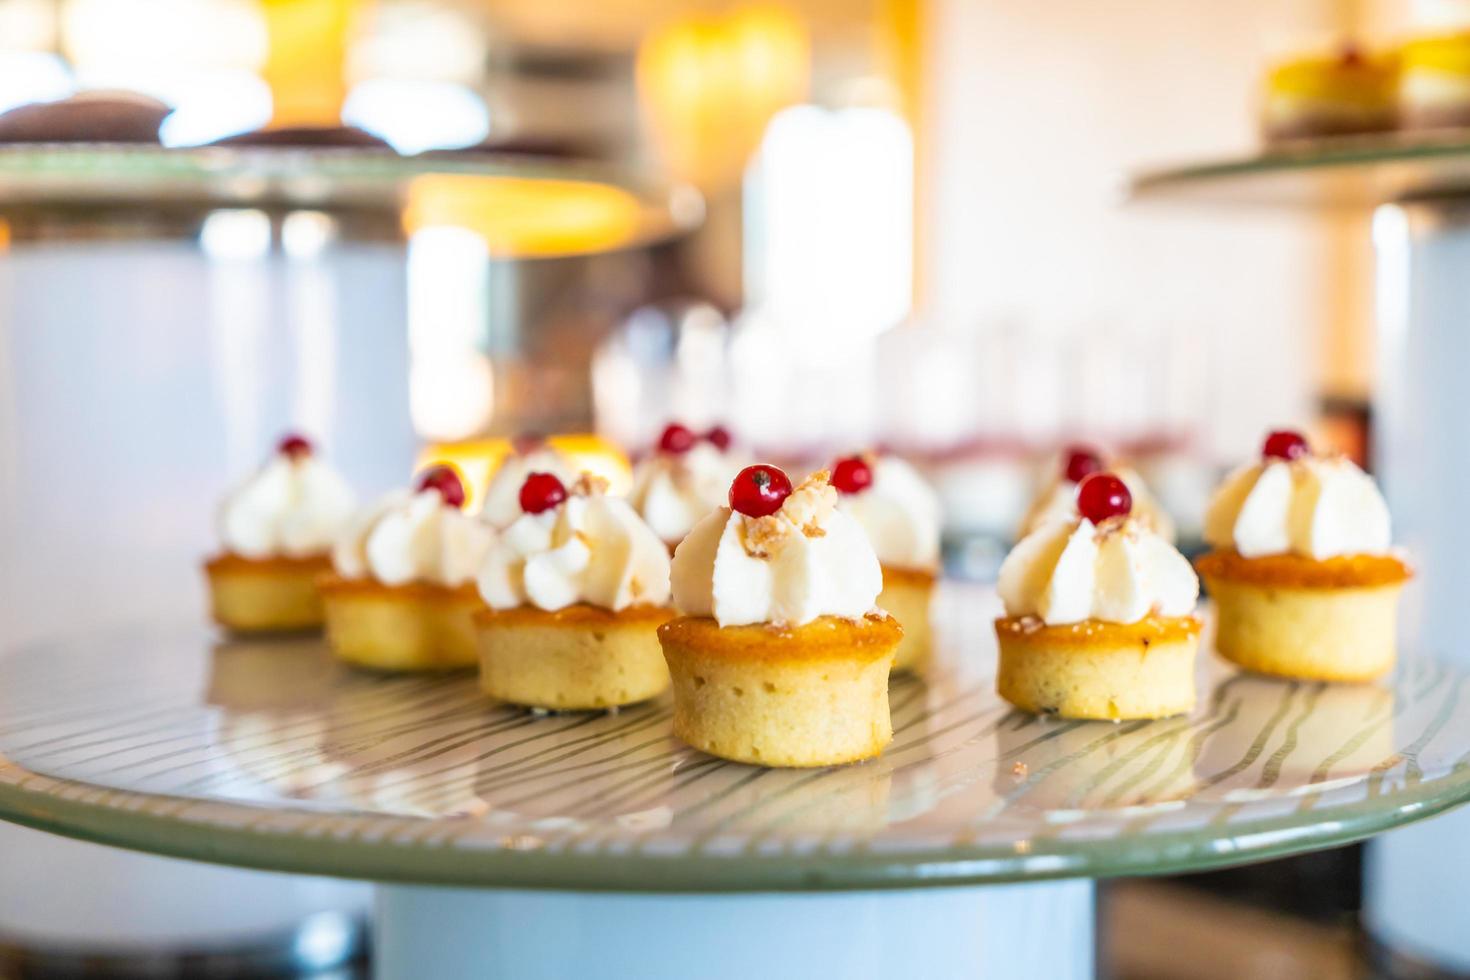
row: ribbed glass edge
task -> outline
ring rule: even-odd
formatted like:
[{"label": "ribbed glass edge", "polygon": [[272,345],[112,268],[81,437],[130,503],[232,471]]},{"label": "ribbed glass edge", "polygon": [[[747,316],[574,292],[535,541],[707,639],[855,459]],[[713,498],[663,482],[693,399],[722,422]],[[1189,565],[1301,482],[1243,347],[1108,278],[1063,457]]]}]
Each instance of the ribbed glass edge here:
[{"label": "ribbed glass edge", "polygon": [[1128,181],[1129,197],[1144,198],[1154,193],[1180,189],[1204,182],[1249,176],[1356,167],[1383,164],[1421,163],[1461,159],[1470,166],[1470,142],[1463,134],[1443,141],[1429,142],[1382,138],[1327,140],[1298,148],[1272,149],[1255,155],[1141,170]]},{"label": "ribbed glass edge", "polygon": [[[1349,843],[1443,812],[1470,800],[1470,769],[1463,767],[1429,784],[1433,792],[1402,791],[1372,799],[1314,809],[1310,820],[1294,814],[1241,823],[1226,834],[1192,831],[1150,833],[1093,842],[1040,841],[1022,855],[1012,847],[960,847],[885,855],[658,856],[615,854],[587,855],[387,842],[369,843],[334,838],[331,828],[310,834],[251,829],[139,812],[136,806],[163,798],[108,790],[114,803],[102,805],[24,789],[0,780],[0,819],[68,837],[171,857],[280,872],[410,884],[561,890],[663,893],[872,890],[1026,882],[1063,878],[1171,874],[1259,861]],[[243,819],[261,814],[261,808],[213,800],[209,803]],[[319,828],[321,814],[310,814]]]},{"label": "ribbed glass edge", "polygon": [[531,181],[593,183],[619,188],[634,197],[641,211],[639,232],[619,248],[656,241],[695,230],[705,219],[704,197],[692,186],[606,163],[471,151],[403,157],[385,149],[337,147],[221,147],[167,148],[118,144],[16,144],[0,147],[0,203],[7,207],[30,205],[43,208],[63,203],[126,202],[147,208],[161,201],[195,203],[202,207],[333,208],[374,208],[396,215],[404,203],[409,185],[417,178],[436,176],[477,176]]}]

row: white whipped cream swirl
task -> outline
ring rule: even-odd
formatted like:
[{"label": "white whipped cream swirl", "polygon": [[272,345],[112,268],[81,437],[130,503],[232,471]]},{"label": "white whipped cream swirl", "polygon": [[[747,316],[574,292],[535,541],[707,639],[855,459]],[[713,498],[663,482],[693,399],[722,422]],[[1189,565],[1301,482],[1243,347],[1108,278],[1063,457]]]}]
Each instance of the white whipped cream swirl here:
[{"label": "white whipped cream swirl", "polygon": [[[1078,484],[1061,475],[1034,500],[1022,522],[1020,534],[1023,538],[1045,524],[1057,522],[1069,523],[1079,517],[1076,505]],[[1121,479],[1132,496],[1132,515],[1155,530],[1161,536],[1171,542],[1175,540],[1176,530],[1174,523],[1151,493],[1140,475],[1130,467],[1116,466],[1105,470]]]},{"label": "white whipped cream swirl", "polygon": [[444,503],[443,497],[433,489],[416,492],[400,491],[389,495],[360,517],[339,541],[332,555],[337,574],[352,579],[369,577],[390,586],[420,583],[456,588],[474,579],[495,532],[484,522]]},{"label": "white whipped cream swirl", "polygon": [[1307,456],[1296,460],[1267,459],[1243,466],[1227,477],[1212,499],[1206,513],[1204,538],[1214,549],[1233,550],[1247,558],[1289,553],[1319,560],[1346,555],[1387,553],[1392,543],[1389,510],[1372,479],[1347,458]]},{"label": "white whipped cream swirl", "polygon": [[218,533],[224,547],[231,553],[252,559],[314,557],[328,554],[338,536],[351,521],[356,507],[355,495],[339,474],[323,461],[311,454],[292,456],[280,452],[225,497],[217,516]]},{"label": "white whipped cream swirl", "polygon": [[707,442],[701,441],[682,454],[657,452],[639,464],[634,474],[633,488],[628,498],[631,504],[662,540],[674,544],[682,540],[699,520],[724,503],[730,483],[741,467],[732,455]]},{"label": "white whipped cream swirl", "polygon": [[867,536],[855,519],[836,509],[836,492],[821,472],[795,489],[775,514],[753,519],[721,506],[699,521],[675,552],[672,569],[673,601],[684,615],[713,617],[721,627],[761,623],[794,627],[828,615],[857,621],[873,610],[882,585],[881,567]]},{"label": "white whipped cream swirl", "polygon": [[1105,521],[1100,527],[1085,519],[1044,524],[1025,538],[1008,554],[999,573],[998,590],[1008,616],[1035,616],[1048,625],[1065,625],[1092,619],[1115,623],[1134,623],[1153,615],[1176,617],[1190,615],[1198,598],[1198,581],[1190,564],[1172,545],[1135,518]]},{"label": "white whipped cream swirl", "polygon": [[477,579],[481,597],[494,609],[509,609],[529,605],[551,612],[581,602],[618,612],[632,605],[666,605],[670,594],[670,559],[666,546],[624,499],[574,493],[558,506],[537,514],[526,513],[500,532],[488,552]]},{"label": "white whipped cream swirl", "polygon": [[871,485],[856,494],[839,494],[838,508],[856,519],[866,533],[882,565],[900,569],[932,570],[938,567],[940,554],[941,508],[936,494],[914,467],[898,457],[884,456],[870,462],[873,478]]},{"label": "white whipped cream swirl", "polygon": [[534,472],[548,473],[557,477],[565,486],[571,486],[578,474],[572,462],[564,455],[548,445],[541,445],[523,454],[513,450],[504,457],[487,486],[480,513],[483,518],[496,528],[503,528],[518,519],[523,513],[519,501],[520,492],[528,475]]}]

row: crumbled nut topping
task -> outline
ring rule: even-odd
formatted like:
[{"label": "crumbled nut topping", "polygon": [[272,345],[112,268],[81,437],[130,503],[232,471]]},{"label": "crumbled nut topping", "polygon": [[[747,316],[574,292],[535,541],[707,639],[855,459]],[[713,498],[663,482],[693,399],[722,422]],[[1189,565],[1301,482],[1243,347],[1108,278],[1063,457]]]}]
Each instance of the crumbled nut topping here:
[{"label": "crumbled nut topping", "polygon": [[571,493],[580,496],[598,496],[605,495],[609,488],[609,483],[605,478],[584,470],[578,477],[571,488]]},{"label": "crumbled nut topping", "polygon": [[1122,535],[1131,539],[1137,539],[1139,532],[1139,524],[1133,515],[1116,515],[1106,519],[1099,524],[1095,526],[1094,540],[1100,542],[1106,538],[1115,535]]},{"label": "crumbled nut topping", "polygon": [[810,476],[793,490],[784,503],[779,514],[783,515],[807,537],[819,537],[825,535],[824,525],[836,506],[838,492],[831,486],[829,470],[820,470]]}]

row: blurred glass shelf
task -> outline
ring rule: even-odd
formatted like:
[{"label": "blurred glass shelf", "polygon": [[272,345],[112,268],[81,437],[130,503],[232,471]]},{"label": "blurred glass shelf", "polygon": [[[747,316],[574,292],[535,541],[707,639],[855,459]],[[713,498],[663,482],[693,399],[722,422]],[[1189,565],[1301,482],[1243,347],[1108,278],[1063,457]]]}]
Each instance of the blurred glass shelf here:
[{"label": "blurred glass shelf", "polygon": [[640,245],[693,230],[703,221],[703,200],[695,189],[598,163],[516,154],[458,151],[406,157],[385,149],[354,147],[232,146],[173,148],[119,144],[14,144],[0,147],[0,217],[23,231],[31,223],[63,217],[126,230],[141,219],[183,226],[214,209],[237,208],[270,211],[312,210],[377,217],[391,236],[429,225],[458,225],[483,233],[493,253],[576,254]]},{"label": "blurred glass shelf", "polygon": [[330,657],[319,641],[224,642],[201,628],[116,634],[12,651],[0,658],[0,817],[44,830],[166,855],[286,871],[427,884],[668,892],[717,892],[899,888],[1179,871],[1256,860],[1352,841],[1460,804],[1470,797],[1470,701],[1463,697],[1467,676],[1421,657],[1411,657],[1382,685],[1341,686],[1277,682],[1236,673],[1203,655],[1199,706],[1189,717],[1117,724],[1036,718],[1013,710],[994,695],[993,593],[947,584],[938,611],[945,666],[929,682],[897,677],[891,690],[896,739],[882,756],[865,764],[817,770],[774,770],[729,763],[696,753],[672,739],[667,697],[613,714],[535,715],[484,700],[473,677],[391,677],[351,671]]},{"label": "blurred glass shelf", "polygon": [[1400,134],[1328,139],[1263,151],[1258,154],[1142,171],[1134,175],[1128,185],[1128,199],[1142,203],[1164,203],[1222,207],[1363,208],[1396,201],[1470,196],[1470,132],[1458,131],[1438,135]]}]

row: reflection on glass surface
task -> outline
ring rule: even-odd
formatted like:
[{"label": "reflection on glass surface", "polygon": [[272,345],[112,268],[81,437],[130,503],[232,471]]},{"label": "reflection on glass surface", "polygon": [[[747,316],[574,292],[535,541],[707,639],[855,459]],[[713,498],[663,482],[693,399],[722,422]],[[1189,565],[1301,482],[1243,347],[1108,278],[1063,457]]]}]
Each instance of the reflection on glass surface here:
[{"label": "reflection on glass surface", "polygon": [[[786,857],[819,856],[832,871],[921,853],[930,872],[951,858],[985,859],[994,870],[1120,869],[1203,860],[1207,856],[1330,842],[1393,824],[1406,815],[1458,799],[1467,789],[1461,760],[1470,718],[1460,698],[1468,678],[1424,659],[1406,659],[1390,685],[1353,687],[1284,683],[1234,674],[1218,663],[1202,664],[1200,706],[1188,717],[1118,724],[1037,718],[1013,710],[993,693],[989,618],[964,611],[992,607],[982,591],[958,589],[941,605],[945,668],[929,681],[897,678],[890,693],[896,738],[880,757],[864,764],[808,771],[759,769],[706,757],[673,739],[666,697],[614,713],[536,714],[487,701],[472,676],[398,677],[357,671],[337,662],[318,641],[217,644],[200,632],[132,632],[15,652],[8,660],[0,714],[26,722],[0,733],[0,751],[22,769],[143,795],[94,797],[167,824],[184,798],[191,821],[220,821],[219,847],[226,847],[243,802],[278,834],[328,834],[379,858],[398,847],[418,867],[428,840],[470,862],[496,862],[507,850],[536,852],[549,862],[574,861],[589,880],[616,868],[586,858],[694,855],[748,875],[754,861],[778,877]],[[351,847],[336,854],[336,870],[350,873]],[[105,741],[90,735],[101,715],[110,719]],[[49,793],[47,778],[36,776],[28,792]]]}]

